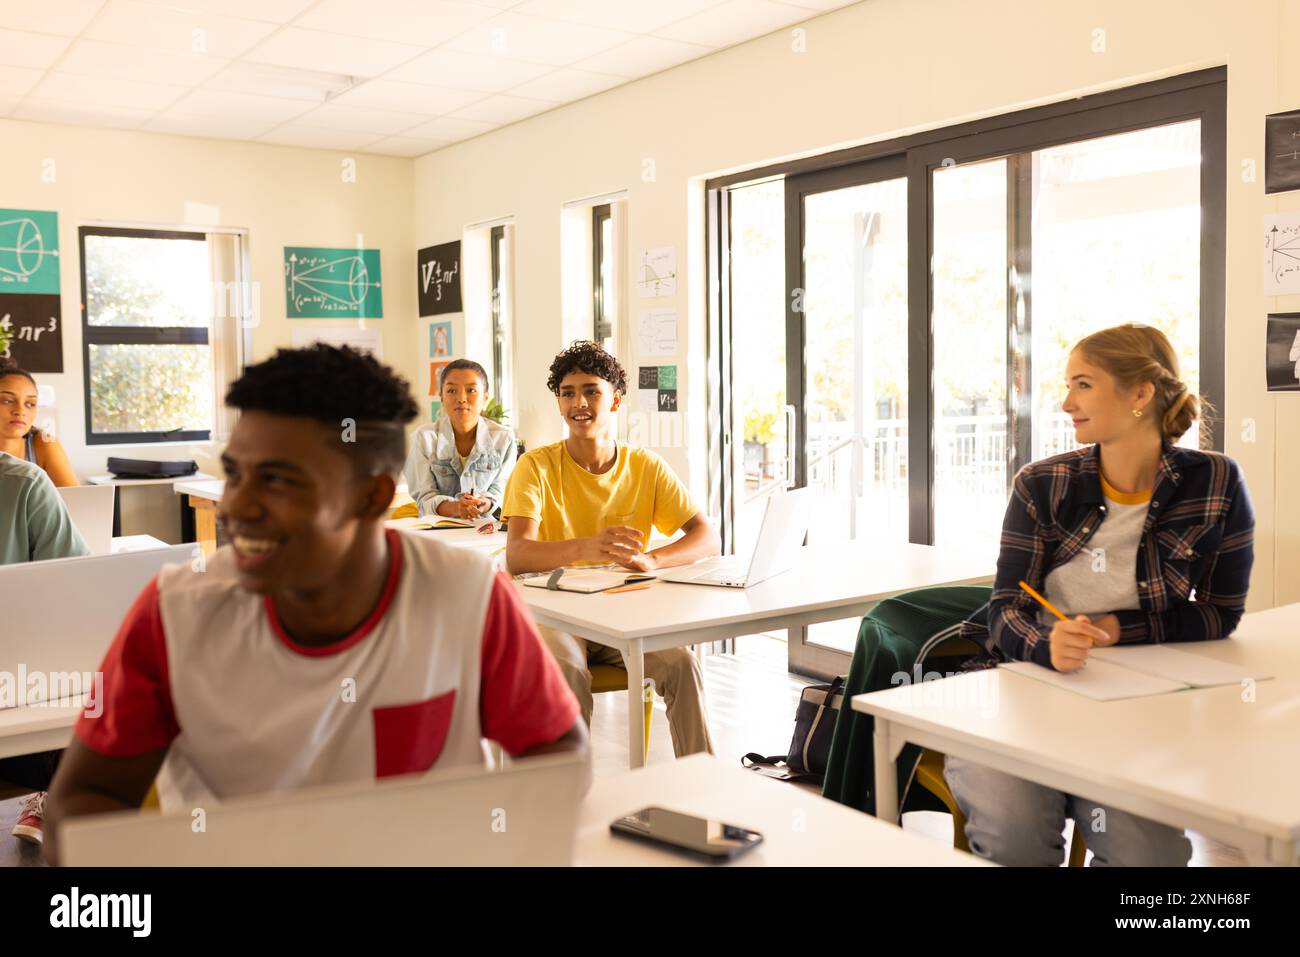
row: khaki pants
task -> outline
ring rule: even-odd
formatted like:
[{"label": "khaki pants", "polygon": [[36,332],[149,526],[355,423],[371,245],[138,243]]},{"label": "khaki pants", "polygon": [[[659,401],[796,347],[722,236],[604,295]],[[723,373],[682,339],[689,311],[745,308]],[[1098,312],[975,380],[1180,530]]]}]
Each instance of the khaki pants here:
[{"label": "khaki pants", "polygon": [[[675,755],[679,757],[699,752],[714,753],[707,728],[702,687],[702,675],[698,660],[688,649],[680,648],[644,654],[644,675],[653,682],[655,690],[664,697]],[[566,681],[579,701],[584,721],[590,728],[593,706],[589,664],[624,666],[623,656],[617,650],[539,625],[542,638],[558,663]]]}]

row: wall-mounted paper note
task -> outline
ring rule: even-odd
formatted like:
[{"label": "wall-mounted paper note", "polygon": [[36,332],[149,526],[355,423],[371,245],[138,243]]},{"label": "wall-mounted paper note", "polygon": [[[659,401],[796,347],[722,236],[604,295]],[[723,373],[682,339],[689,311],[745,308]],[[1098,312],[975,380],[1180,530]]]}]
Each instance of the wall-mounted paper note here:
[{"label": "wall-mounted paper note", "polygon": [[676,248],[671,246],[646,249],[641,253],[637,276],[637,285],[638,295],[642,298],[657,298],[675,295],[677,286],[676,278],[677,268]]},{"label": "wall-mounted paper note", "polygon": [[640,312],[638,334],[640,353],[646,356],[664,356],[675,355],[678,350],[677,325],[677,310],[649,310]]},{"label": "wall-mounted paper note", "polygon": [[295,326],[291,330],[291,341],[294,348],[302,348],[318,342],[336,346],[349,346],[354,349],[372,354],[380,361],[384,360],[382,331],[375,329],[364,329],[353,326],[308,327]]},{"label": "wall-mounted paper note", "polygon": [[1264,289],[1265,295],[1277,295],[1300,294],[1300,213],[1284,213],[1265,216],[1265,255],[1264,260],[1265,270]]}]

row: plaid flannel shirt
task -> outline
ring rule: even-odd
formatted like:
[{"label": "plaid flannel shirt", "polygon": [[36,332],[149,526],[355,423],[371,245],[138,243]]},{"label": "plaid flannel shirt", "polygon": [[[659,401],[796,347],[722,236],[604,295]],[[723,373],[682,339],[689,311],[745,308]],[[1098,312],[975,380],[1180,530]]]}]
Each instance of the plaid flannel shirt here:
[{"label": "plaid flannel shirt", "polygon": [[[1254,512],[1239,465],[1223,454],[1177,447],[1165,443],[1137,555],[1139,610],[1117,610],[1121,644],[1221,639],[1231,634],[1243,614],[1253,559]],[[1032,462],[1016,474],[1003,526],[994,589],[989,602],[963,622],[962,635],[978,643],[983,651],[972,664],[986,665],[1007,660],[1029,660],[1050,667],[1050,626],[1039,623],[1037,602],[1017,586],[1021,579],[1042,593],[1047,574],[1082,551],[1106,514],[1101,485],[1098,445]]]}]

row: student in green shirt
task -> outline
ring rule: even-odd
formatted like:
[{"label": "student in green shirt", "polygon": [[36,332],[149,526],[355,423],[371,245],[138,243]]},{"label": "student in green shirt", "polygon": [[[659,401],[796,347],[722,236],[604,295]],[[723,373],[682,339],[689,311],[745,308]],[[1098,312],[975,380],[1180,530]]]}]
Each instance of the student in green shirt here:
[{"label": "student in green shirt", "polygon": [[90,555],[89,550],[71,520],[61,498],[46,473],[39,466],[0,452],[0,565]]}]

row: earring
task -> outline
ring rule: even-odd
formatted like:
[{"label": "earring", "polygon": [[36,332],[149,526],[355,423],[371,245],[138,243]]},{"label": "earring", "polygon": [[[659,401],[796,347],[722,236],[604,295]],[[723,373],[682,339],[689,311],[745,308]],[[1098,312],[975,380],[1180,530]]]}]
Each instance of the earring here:
[{"label": "earring", "polygon": [[1141,418],[1143,414],[1142,410],[1138,409],[1133,409],[1132,413],[1135,418]]}]

